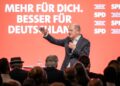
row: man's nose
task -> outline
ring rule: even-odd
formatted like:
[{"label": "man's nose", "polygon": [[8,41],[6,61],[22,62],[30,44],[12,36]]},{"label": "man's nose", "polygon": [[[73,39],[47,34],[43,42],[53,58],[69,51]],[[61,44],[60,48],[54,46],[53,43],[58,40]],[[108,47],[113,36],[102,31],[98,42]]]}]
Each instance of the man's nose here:
[{"label": "man's nose", "polygon": [[70,35],[70,32],[68,32],[68,35]]}]

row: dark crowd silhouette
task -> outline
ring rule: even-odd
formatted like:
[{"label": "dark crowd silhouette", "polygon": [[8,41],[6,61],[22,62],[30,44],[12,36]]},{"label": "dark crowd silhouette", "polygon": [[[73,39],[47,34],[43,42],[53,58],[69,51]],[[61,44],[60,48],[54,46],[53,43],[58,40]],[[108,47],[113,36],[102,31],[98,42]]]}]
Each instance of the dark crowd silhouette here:
[{"label": "dark crowd silhouette", "polygon": [[87,56],[81,56],[78,61],[74,66],[70,67],[67,68],[62,71],[57,69],[58,63],[58,57],[55,55],[48,55],[45,61],[45,67],[36,66],[32,68],[28,71],[24,69],[23,70],[23,65],[24,61],[21,60],[21,57],[12,57],[10,61],[10,63],[7,58],[3,57],[0,60],[0,86],[120,86],[120,57],[118,57],[114,60],[111,60],[108,64],[103,71],[103,74],[98,74],[90,71],[91,64],[90,62],[90,58]]}]

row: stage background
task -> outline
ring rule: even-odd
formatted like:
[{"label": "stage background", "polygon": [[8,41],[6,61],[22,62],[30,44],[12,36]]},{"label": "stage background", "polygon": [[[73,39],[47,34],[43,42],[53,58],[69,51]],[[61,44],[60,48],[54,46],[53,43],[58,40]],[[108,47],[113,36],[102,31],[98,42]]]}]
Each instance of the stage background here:
[{"label": "stage background", "polygon": [[[45,60],[48,55],[54,54],[58,56],[59,60],[59,64],[58,68],[60,68],[64,58],[65,54],[64,48],[62,47],[57,46],[50,43],[44,39],[41,33],[30,33],[28,32],[24,34],[18,30],[19,33],[15,32],[14,30],[11,34],[9,30],[13,30],[9,28],[10,25],[17,26],[15,25],[22,26],[20,25],[26,26],[30,26],[28,25],[35,26],[47,25],[46,26],[52,25],[56,28],[49,29],[57,31],[59,25],[62,26],[67,26],[71,23],[75,23],[80,24],[81,28],[81,32],[85,38],[86,37],[91,43],[90,53],[91,67],[91,71],[99,73],[102,73],[103,70],[107,65],[110,60],[115,59],[120,55],[120,0],[45,0],[47,1],[41,0],[1,0],[0,3],[0,57],[6,57],[10,60],[11,57],[20,56],[24,62],[24,66],[33,66],[37,65],[44,66]],[[66,22],[60,23],[59,20],[57,22],[53,22],[53,20],[50,21],[50,23],[33,23],[18,23],[17,20],[17,15],[49,15],[51,16],[56,15],[60,15],[60,13],[62,13],[65,15],[70,15],[72,19],[71,18],[71,22]],[[46,6],[46,2],[48,4],[53,4],[56,11],[52,12],[8,12],[9,9],[6,8],[7,5],[14,4],[31,4],[34,6],[34,10],[36,5],[37,4],[43,4],[43,2]],[[58,12],[56,8],[58,4],[65,4],[69,5],[71,4],[78,5],[80,6],[80,10],[79,12]],[[61,31],[59,32],[53,33],[49,33],[56,38],[63,38],[67,36],[67,35],[68,34]],[[64,31],[65,28],[61,28],[63,29],[59,29]],[[15,31],[18,28],[14,28]],[[103,22],[98,22],[98,21],[102,21]]]}]

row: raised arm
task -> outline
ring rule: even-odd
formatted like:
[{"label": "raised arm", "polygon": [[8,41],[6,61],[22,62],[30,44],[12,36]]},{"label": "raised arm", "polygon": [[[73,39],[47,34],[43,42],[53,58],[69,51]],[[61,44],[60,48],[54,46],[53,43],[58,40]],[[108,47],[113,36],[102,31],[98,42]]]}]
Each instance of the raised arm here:
[{"label": "raised arm", "polygon": [[43,33],[44,36],[43,37],[49,41],[51,43],[55,44],[56,45],[63,46],[63,48],[66,40],[66,38],[64,39],[56,39],[49,34],[48,35],[48,31],[44,28],[40,28],[39,30]]}]

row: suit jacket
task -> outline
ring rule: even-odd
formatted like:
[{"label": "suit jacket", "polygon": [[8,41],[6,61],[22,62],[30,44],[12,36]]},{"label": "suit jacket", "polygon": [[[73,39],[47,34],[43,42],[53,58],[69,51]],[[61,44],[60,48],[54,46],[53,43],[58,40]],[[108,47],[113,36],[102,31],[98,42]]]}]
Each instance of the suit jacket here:
[{"label": "suit jacket", "polygon": [[10,70],[10,74],[11,78],[18,81],[22,84],[23,84],[23,81],[27,78],[28,72],[24,70],[16,68],[14,69],[11,71]]},{"label": "suit jacket", "polygon": [[64,80],[65,80],[63,71],[61,71],[53,67],[47,67],[43,69],[45,70],[47,74],[48,82],[50,84],[54,82],[64,82]]},{"label": "suit jacket", "polygon": [[68,45],[71,40],[69,37],[67,37],[63,39],[56,39],[50,35],[49,34],[45,37],[44,38],[46,39],[50,42],[57,45],[64,47],[65,47],[65,57],[62,65],[61,70],[64,70],[68,65],[70,61],[70,59],[74,58],[78,59],[80,57],[84,55],[89,56],[90,48],[90,42],[85,38],[81,35],[81,36],[76,45],[76,48],[72,53],[71,55],[71,50]]}]

